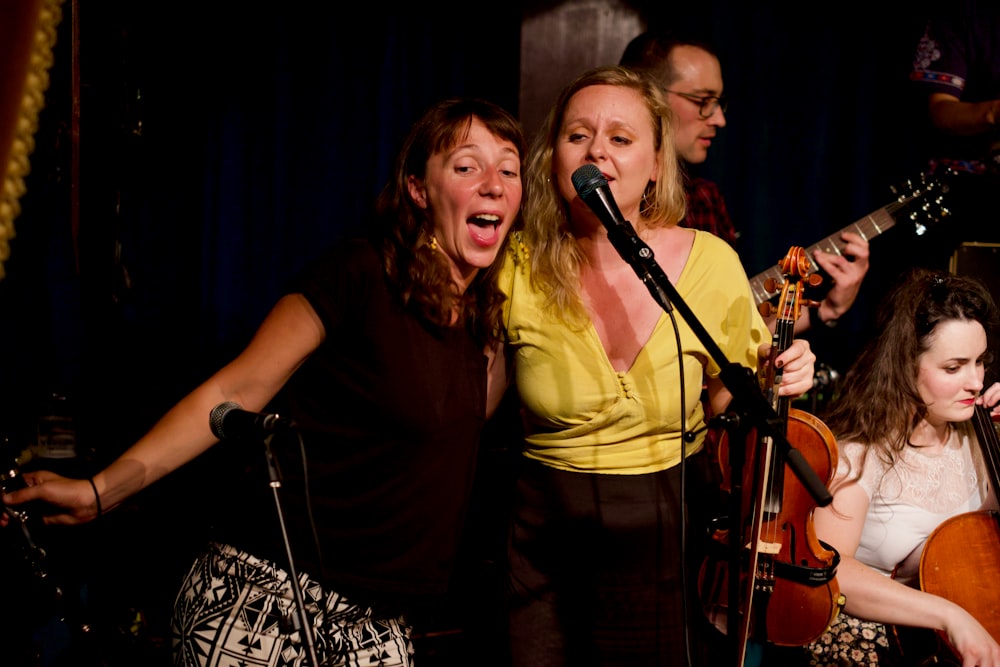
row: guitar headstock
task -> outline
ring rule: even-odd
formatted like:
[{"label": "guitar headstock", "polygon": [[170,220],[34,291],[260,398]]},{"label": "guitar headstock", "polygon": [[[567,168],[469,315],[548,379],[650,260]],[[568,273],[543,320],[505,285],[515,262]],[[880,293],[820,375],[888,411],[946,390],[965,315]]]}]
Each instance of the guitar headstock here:
[{"label": "guitar headstock", "polygon": [[947,206],[947,195],[950,189],[948,181],[953,172],[949,170],[942,176],[923,173],[916,179],[908,179],[899,185],[890,187],[897,200],[885,208],[898,224],[905,222],[909,223],[917,237],[926,234],[930,227],[949,217],[951,213]]},{"label": "guitar headstock", "polygon": [[[842,253],[846,245],[841,237],[844,232],[853,232],[870,241],[901,223],[911,225],[915,234],[919,236],[926,234],[930,227],[951,216],[947,201],[951,173],[932,177],[928,174],[921,174],[917,179],[909,179],[891,189],[895,196],[893,201],[805,249],[806,254],[811,257],[816,250],[838,254]],[[777,296],[784,278],[780,262],[751,278],[750,283],[757,304],[761,305]],[[818,267],[813,263],[812,269],[817,271]]]}]

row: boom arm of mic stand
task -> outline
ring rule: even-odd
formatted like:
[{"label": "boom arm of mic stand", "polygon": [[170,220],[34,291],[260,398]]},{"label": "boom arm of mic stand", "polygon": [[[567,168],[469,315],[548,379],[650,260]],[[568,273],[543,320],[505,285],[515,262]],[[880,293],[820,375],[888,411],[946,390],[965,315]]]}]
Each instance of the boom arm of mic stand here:
[{"label": "boom arm of mic stand", "polygon": [[609,239],[621,255],[633,268],[657,302],[668,312],[675,307],[721,369],[720,378],[733,397],[733,404],[744,407],[749,418],[761,432],[771,437],[793,472],[806,488],[818,506],[828,506],[832,501],[832,495],[823,482],[798,450],[790,444],[781,428],[783,421],[768,402],[749,369],[729,361],[723,352],[684,301],[655,260],[653,252],[636,233],[629,233],[622,229],[608,227]]}]

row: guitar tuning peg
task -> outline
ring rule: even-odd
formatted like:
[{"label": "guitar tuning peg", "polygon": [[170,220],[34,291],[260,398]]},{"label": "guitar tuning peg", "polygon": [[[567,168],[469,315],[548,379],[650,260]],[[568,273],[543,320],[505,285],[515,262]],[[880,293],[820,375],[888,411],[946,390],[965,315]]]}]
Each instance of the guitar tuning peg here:
[{"label": "guitar tuning peg", "polygon": [[909,217],[913,221],[915,226],[914,229],[916,236],[923,236],[927,232],[927,228],[925,224],[919,219],[915,212],[912,212]]}]

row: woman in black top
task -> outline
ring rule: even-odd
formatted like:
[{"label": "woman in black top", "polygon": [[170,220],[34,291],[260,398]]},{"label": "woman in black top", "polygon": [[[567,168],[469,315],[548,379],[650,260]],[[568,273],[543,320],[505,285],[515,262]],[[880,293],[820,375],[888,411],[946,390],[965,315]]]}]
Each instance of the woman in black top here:
[{"label": "woman in black top", "polygon": [[[506,111],[484,100],[449,100],[430,108],[414,126],[401,151],[393,178],[380,195],[370,238],[347,241],[307,270],[290,293],[279,300],[242,353],[174,406],[147,434],[91,480],[71,480],[44,470],[23,475],[28,487],[3,497],[11,506],[40,499],[53,505],[46,524],[75,524],[92,520],[216,444],[219,424],[210,427],[208,416],[230,402],[248,411],[262,410],[281,392],[300,437],[273,437],[273,448],[282,473],[283,513],[315,651],[322,665],[410,665],[413,650],[406,613],[419,601],[446,591],[470,494],[479,435],[504,388],[503,367],[496,354],[503,300],[495,281],[495,262],[518,215],[522,190],[523,133],[517,121]],[[253,531],[230,530],[195,561],[176,599],[173,623],[175,660],[177,665],[300,664],[311,648],[296,631],[296,596],[285,567],[287,551],[274,516],[243,511],[253,521]],[[500,372],[500,382],[488,382],[488,366]]]}]

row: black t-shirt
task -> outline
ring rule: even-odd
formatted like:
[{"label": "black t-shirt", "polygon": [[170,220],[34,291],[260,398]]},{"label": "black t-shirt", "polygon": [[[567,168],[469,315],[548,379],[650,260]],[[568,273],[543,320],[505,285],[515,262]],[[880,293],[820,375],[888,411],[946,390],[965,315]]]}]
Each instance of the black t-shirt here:
[{"label": "black t-shirt", "polygon": [[[274,438],[271,443],[283,481],[279,492],[298,570],[319,578],[329,587],[365,603],[397,604],[408,597],[444,593],[452,574],[463,524],[467,513],[480,438],[485,422],[486,359],[482,349],[463,327],[440,329],[409,313],[388,288],[377,251],[368,241],[348,241],[308,269],[294,287],[316,310],[326,329],[325,341],[290,380],[277,404],[285,407],[301,433],[304,453],[295,437]],[[237,545],[285,563],[282,542],[258,543],[262,536],[281,538],[273,516],[261,522]],[[314,543],[304,491],[303,453],[311,508],[322,557],[322,568]]]}]

